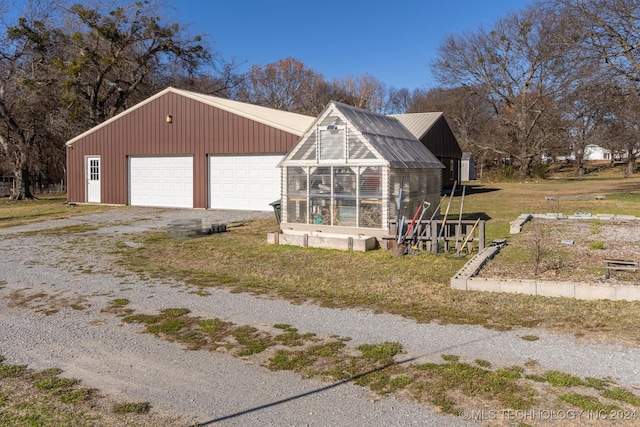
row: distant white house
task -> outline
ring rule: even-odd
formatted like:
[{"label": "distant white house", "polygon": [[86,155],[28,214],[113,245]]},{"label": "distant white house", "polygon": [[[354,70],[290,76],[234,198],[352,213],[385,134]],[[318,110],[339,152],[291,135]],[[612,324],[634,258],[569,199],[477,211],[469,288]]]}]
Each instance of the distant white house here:
[{"label": "distant white house", "polygon": [[611,162],[612,158],[612,151],[603,147],[594,144],[590,144],[585,147],[584,151],[583,160],[586,162]]},{"label": "distant white house", "polygon": [[[613,151],[596,144],[590,144],[585,146],[582,158],[585,163],[609,163],[613,161],[624,161],[627,159],[628,155],[626,150],[617,151]],[[561,156],[554,156],[542,155],[542,162],[572,162],[576,160],[576,152],[571,152],[570,154]]]}]

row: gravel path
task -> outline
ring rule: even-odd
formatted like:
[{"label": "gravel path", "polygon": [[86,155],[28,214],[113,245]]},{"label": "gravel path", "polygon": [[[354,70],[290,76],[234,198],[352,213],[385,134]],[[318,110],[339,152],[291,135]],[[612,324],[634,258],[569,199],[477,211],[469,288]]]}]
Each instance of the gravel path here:
[{"label": "gravel path", "polygon": [[[137,276],[114,274],[115,269],[100,250],[87,251],[88,242],[167,226],[173,220],[188,218],[205,219],[204,223],[227,223],[264,215],[268,213],[121,208],[105,213],[0,230],[0,248],[5,256],[0,277],[0,353],[11,363],[27,364],[36,369],[59,367],[67,375],[118,399],[149,401],[158,413],[176,414],[182,425],[218,421],[222,425],[425,425],[457,426],[474,425],[459,418],[437,414],[421,405],[392,397],[377,400],[364,388],[349,384],[334,385],[306,379],[289,372],[273,372],[232,356],[204,351],[186,351],[178,344],[162,341],[141,332],[140,325],[121,323],[117,317],[101,312],[113,298],[127,298],[135,311],[153,313],[168,307],[188,307],[193,315],[223,318],[235,323],[256,325],[291,324],[301,332],[348,336],[353,344],[398,341],[407,351],[400,360],[441,362],[441,354],[456,354],[471,360],[486,359],[496,366],[520,365],[535,359],[543,369],[555,369],[585,377],[609,377],[624,386],[640,388],[640,351],[621,344],[577,342],[574,337],[530,329],[499,332],[475,326],[420,324],[395,316],[354,309],[329,309],[213,289],[210,296],[193,295],[184,285],[163,280],[140,280]],[[101,224],[101,229],[76,235],[26,234],[19,233],[79,224]],[[29,309],[14,302],[41,292],[48,295],[46,305],[59,303],[66,308],[46,316],[34,301]],[[539,341],[524,341],[521,335],[539,335]],[[82,306],[81,310],[70,308],[70,301]]]}]

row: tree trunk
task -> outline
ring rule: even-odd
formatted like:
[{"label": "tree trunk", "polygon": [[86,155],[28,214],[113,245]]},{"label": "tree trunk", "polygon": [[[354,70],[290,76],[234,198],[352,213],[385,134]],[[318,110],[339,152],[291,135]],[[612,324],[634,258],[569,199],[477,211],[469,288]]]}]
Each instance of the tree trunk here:
[{"label": "tree trunk", "polygon": [[636,161],[635,157],[632,153],[629,157],[625,170],[624,175],[626,177],[630,177],[634,174],[635,170],[635,165]]},{"label": "tree trunk", "polygon": [[578,155],[580,156],[576,156],[577,158],[577,168],[576,175],[579,179],[580,178],[584,176],[585,169],[584,171],[584,161],[582,157],[582,154]]},{"label": "tree trunk", "polygon": [[20,200],[35,199],[35,197],[30,190],[29,173],[27,169],[17,168],[14,172],[14,181],[12,189],[12,193],[9,200]]},{"label": "tree trunk", "polygon": [[527,179],[530,175],[531,167],[533,163],[533,157],[527,157],[522,160],[520,164],[518,172],[520,181],[521,180],[523,180]]}]

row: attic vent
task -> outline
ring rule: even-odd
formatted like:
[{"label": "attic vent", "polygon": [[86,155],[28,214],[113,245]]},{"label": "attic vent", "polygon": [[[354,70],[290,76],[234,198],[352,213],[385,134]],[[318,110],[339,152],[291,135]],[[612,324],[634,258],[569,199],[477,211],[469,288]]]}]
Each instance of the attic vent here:
[{"label": "attic vent", "polygon": [[341,125],[318,126],[318,148],[317,152],[319,161],[346,161],[346,127]]}]

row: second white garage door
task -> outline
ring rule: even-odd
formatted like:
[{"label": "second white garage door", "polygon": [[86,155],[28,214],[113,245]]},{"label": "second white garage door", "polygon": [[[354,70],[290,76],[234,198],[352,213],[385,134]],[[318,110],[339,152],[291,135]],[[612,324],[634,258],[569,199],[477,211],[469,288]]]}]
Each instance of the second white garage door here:
[{"label": "second white garage door", "polygon": [[209,156],[209,204],[211,208],[224,209],[253,210],[266,211],[274,209],[268,204],[280,199],[280,169],[275,166],[282,159],[281,155],[249,155],[245,156]]},{"label": "second white garage door", "polygon": [[176,156],[174,157],[129,157],[129,183],[130,187],[129,196],[129,204],[135,206],[193,208],[193,156]]}]

